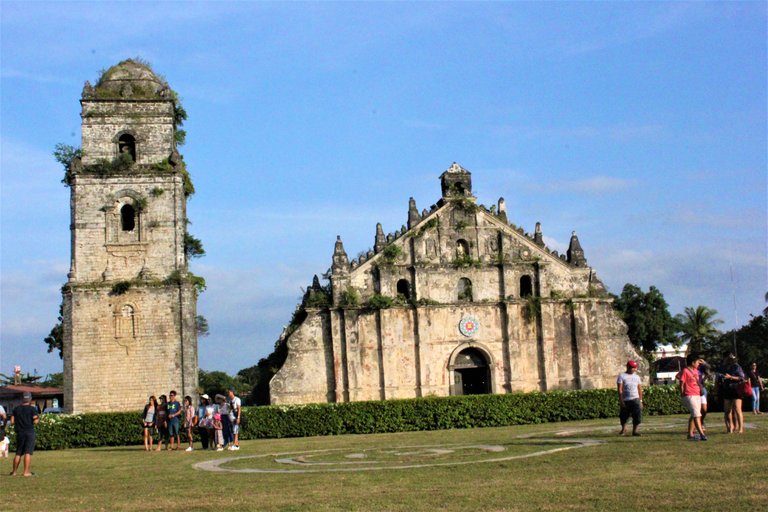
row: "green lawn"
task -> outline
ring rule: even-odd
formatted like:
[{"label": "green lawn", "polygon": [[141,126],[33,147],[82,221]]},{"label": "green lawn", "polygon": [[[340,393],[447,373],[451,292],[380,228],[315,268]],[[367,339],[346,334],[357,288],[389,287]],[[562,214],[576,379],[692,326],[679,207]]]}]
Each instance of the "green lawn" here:
[{"label": "green lawn", "polygon": [[[744,414],[749,427],[744,435],[725,435],[720,413],[710,416],[710,441],[690,442],[685,439],[685,416],[647,417],[641,438],[617,437],[617,420],[601,420],[498,428],[253,441],[243,442],[240,452],[144,452],[142,446],[38,452],[33,456],[34,478],[9,477],[10,459],[0,461],[4,510],[268,510],[453,511],[672,510],[764,510],[768,505],[768,417],[748,414]],[[206,471],[193,467],[198,462],[237,458],[218,466],[226,471]],[[286,473],[252,471],[290,471]]]}]

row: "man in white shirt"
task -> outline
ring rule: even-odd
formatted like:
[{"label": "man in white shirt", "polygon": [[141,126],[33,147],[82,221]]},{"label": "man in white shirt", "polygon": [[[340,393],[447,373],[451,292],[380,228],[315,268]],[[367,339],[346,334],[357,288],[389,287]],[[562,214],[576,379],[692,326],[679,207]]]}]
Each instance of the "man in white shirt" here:
[{"label": "man in white shirt", "polygon": [[633,422],[633,427],[632,436],[640,436],[638,428],[642,420],[642,404],[643,392],[640,378],[636,373],[638,365],[634,360],[628,360],[627,365],[626,372],[620,374],[617,379],[617,383],[620,405],[620,416],[621,430],[619,435],[625,435],[625,429],[627,420],[631,415]]}]

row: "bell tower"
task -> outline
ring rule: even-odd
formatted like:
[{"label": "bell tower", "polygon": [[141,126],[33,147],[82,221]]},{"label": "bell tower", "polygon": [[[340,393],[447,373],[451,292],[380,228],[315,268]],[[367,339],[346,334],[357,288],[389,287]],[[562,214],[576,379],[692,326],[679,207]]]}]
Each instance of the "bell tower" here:
[{"label": "bell tower", "polygon": [[144,63],[128,59],[106,70],[93,87],[86,81],[82,95],[82,157],[74,159],[67,174],[71,193],[71,266],[63,292],[63,349],[66,410],[73,413],[140,409],[150,395],[166,394],[173,388],[182,396],[195,394],[198,383],[196,325],[197,279],[188,272],[186,248],[186,201],[192,187],[182,158],[176,148],[180,110],[174,91]]}]

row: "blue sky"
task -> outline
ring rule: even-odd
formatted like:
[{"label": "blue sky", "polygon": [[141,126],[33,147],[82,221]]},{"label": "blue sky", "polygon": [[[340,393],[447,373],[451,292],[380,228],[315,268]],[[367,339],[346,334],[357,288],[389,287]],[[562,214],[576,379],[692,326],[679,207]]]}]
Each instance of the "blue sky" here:
[{"label": "blue sky", "polygon": [[762,2],[662,2],[324,3],[23,2],[1,1],[0,6],[0,372],[8,374],[16,363],[42,374],[61,370],[59,356],[47,354],[42,340],[55,322],[69,263],[69,191],[60,182],[62,170],[50,154],[56,143],[80,144],[79,98],[84,80],[96,81],[100,71],[128,57],[142,56],[179,92],[188,113],[186,145],[181,148],[198,192],[189,202],[190,231],[204,242],[208,255],[191,266],[209,282],[198,309],[209,321],[212,335],[199,341],[201,368],[235,373],[267,355],[311,278],[329,268],[336,235],[341,235],[350,258],[372,246],[377,221],[390,233],[406,222],[409,196],[423,209],[440,198],[438,175],[455,161],[471,171],[477,200],[489,206],[504,196],[511,221],[529,230],[540,220],[549,248],[565,250],[572,230],[577,230],[589,263],[615,294],[628,282],[661,289],[675,314],[700,303],[717,309],[729,329],[762,310],[767,289],[766,4]]}]

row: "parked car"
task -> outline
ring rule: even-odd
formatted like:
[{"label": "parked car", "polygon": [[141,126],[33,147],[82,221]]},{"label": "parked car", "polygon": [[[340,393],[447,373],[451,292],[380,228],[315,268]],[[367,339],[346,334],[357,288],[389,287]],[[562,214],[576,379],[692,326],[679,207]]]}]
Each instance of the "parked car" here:
[{"label": "parked car", "polygon": [[60,407],[48,407],[43,410],[43,414],[62,414],[64,413],[64,409]]}]

